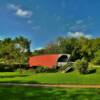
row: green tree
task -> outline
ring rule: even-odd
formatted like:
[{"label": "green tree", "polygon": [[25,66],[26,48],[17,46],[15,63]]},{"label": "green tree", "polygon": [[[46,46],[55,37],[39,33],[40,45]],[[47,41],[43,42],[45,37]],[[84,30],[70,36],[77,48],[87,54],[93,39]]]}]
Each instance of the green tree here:
[{"label": "green tree", "polygon": [[30,54],[30,41],[27,41],[29,40],[23,37],[16,37],[16,39],[7,38],[3,40],[0,41],[0,63],[3,63],[8,65],[19,64],[24,64],[28,62],[28,58]]},{"label": "green tree", "polygon": [[81,74],[85,74],[88,73],[88,63],[86,59],[80,59],[82,60],[77,60],[74,64],[74,66],[77,70],[78,68],[78,70]]}]

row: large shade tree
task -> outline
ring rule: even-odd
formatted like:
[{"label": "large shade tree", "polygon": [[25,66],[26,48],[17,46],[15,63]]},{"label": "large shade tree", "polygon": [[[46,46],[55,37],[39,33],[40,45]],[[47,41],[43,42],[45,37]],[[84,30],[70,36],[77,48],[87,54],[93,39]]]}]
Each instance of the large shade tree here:
[{"label": "large shade tree", "polygon": [[31,42],[27,39],[23,37],[16,37],[15,39],[7,38],[3,40],[0,41],[0,63],[10,64],[14,64],[18,63],[16,64],[20,63],[18,64],[23,63],[21,64],[26,63],[27,63],[28,57],[30,54],[30,44]]}]

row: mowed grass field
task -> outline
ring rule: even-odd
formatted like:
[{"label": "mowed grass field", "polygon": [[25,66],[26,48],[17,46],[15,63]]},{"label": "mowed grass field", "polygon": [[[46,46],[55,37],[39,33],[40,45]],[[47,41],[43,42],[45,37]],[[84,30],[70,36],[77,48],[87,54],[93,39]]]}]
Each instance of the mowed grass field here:
[{"label": "mowed grass field", "polygon": [[[39,88],[33,87],[15,86],[0,86],[0,100],[100,100],[100,89],[94,89],[94,88],[89,89],[71,88],[49,88],[43,88],[37,87]],[[17,71],[18,72],[0,72],[0,83],[19,83],[35,83],[40,84],[44,83],[51,84],[100,84],[100,68],[97,68],[97,69],[96,73],[89,74],[83,75],[76,71],[71,72],[67,73],[55,72],[57,73],[35,73],[29,70],[23,71],[22,75],[21,73]]]},{"label": "mowed grass field", "polygon": [[100,100],[100,89],[77,89],[73,88],[75,89],[59,88],[41,88],[25,87],[20,87],[16,86],[18,87],[0,87],[0,100]]},{"label": "mowed grass field", "polygon": [[97,68],[96,71],[96,73],[89,74],[83,75],[76,71],[71,72],[67,73],[56,72],[54,73],[55,72],[51,73],[34,73],[31,71],[25,71],[21,74],[18,72],[0,72],[0,83],[6,82],[7,84],[8,82],[15,83],[35,83],[39,84],[37,83],[41,84],[39,83],[55,84],[100,84],[100,68]]}]

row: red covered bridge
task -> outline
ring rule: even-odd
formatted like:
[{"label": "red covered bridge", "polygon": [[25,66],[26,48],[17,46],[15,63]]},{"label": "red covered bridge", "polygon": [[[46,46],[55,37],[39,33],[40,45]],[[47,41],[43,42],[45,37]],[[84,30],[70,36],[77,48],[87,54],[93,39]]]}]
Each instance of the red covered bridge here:
[{"label": "red covered bridge", "polygon": [[46,54],[44,55],[33,56],[29,58],[29,65],[30,67],[41,66],[45,66],[49,68],[56,68],[56,66],[58,66],[62,64],[67,63],[68,59],[69,61],[70,55],[66,54]]}]

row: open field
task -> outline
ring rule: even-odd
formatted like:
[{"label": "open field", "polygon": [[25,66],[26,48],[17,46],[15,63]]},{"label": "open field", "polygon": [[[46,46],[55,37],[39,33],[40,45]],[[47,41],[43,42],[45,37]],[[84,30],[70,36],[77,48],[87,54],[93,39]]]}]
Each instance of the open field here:
[{"label": "open field", "polygon": [[24,87],[20,87],[16,86],[18,87],[0,87],[0,96],[1,100],[34,100],[32,99],[37,100],[67,100],[65,99],[72,100],[99,100],[100,98],[100,89],[75,89],[59,88],[40,88]]},{"label": "open field", "polygon": [[24,72],[22,73],[24,74],[20,74],[19,72],[1,72],[0,75],[0,81],[1,83],[5,82],[9,83],[7,82],[14,83],[37,83],[41,84],[39,83],[55,84],[100,84],[100,68],[97,68],[97,72],[95,73],[84,75],[78,73],[80,72],[75,71],[67,73],[55,72],[57,73],[38,73],[26,72],[28,71]]}]

